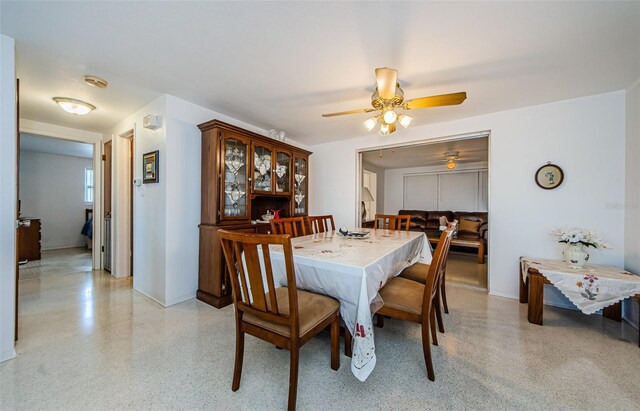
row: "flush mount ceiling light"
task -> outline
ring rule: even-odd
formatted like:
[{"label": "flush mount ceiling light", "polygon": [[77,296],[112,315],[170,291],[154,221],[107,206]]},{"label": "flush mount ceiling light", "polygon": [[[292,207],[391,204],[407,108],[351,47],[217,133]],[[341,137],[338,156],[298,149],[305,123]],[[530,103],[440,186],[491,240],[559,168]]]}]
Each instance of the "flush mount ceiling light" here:
[{"label": "flush mount ceiling light", "polygon": [[444,160],[447,161],[447,167],[450,171],[451,170],[455,169],[457,164],[456,165],[455,160],[459,160],[459,151],[450,151],[444,153]]},{"label": "flush mount ceiling light", "polygon": [[84,78],[84,82],[89,85],[93,87],[103,89],[107,87],[109,83],[105,80],[99,77],[91,75],[85,75]]},{"label": "flush mount ceiling light", "polygon": [[461,104],[466,98],[466,92],[462,92],[432,96],[408,100],[404,100],[404,92],[397,80],[397,69],[385,68],[376,68],[376,88],[371,98],[371,108],[360,109],[342,112],[323,114],[322,117],[329,117],[352,114],[365,113],[380,111],[381,113],[364,121],[363,124],[369,132],[380,122],[379,134],[385,136],[395,132],[397,123],[407,129],[414,119],[406,114],[397,114],[396,109],[409,110]]},{"label": "flush mount ceiling light", "polygon": [[92,111],[96,109],[96,107],[89,103],[79,100],[71,98],[59,97],[54,97],[53,100],[64,110],[69,113],[77,115],[85,115]]}]

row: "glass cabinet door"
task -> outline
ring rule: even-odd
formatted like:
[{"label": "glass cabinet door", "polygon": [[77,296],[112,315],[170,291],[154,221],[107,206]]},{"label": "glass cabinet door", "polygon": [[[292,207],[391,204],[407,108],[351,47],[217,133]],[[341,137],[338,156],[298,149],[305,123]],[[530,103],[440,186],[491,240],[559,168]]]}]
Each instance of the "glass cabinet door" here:
[{"label": "glass cabinet door", "polygon": [[276,162],[274,171],[275,173],[275,192],[282,194],[291,194],[291,154],[287,152],[280,151],[276,151]]},{"label": "glass cabinet door", "polygon": [[273,193],[273,184],[272,156],[273,152],[271,148],[255,144],[253,150],[253,192],[260,192]]},{"label": "glass cabinet door", "polygon": [[247,161],[249,157],[249,143],[241,139],[230,137],[223,137],[222,142],[222,150],[223,156],[222,160],[223,174],[220,216],[221,220],[236,219],[245,219],[250,217],[249,202],[247,196],[249,174],[248,173]]},{"label": "glass cabinet door", "polygon": [[302,157],[294,157],[294,215],[300,215],[307,214],[308,194],[308,168],[307,159]]}]

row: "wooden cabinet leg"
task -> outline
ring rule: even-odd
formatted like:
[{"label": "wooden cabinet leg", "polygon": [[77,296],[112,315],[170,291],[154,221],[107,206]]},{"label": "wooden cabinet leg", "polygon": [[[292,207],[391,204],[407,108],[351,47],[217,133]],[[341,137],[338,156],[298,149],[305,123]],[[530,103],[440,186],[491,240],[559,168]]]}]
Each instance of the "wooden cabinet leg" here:
[{"label": "wooden cabinet leg", "polygon": [[622,316],[621,303],[619,302],[611,306],[605,307],[603,310],[603,316],[612,320],[619,322],[621,322],[622,318]]},{"label": "wooden cabinet leg", "polygon": [[527,303],[528,301],[528,286],[527,282],[525,282],[522,275],[522,271],[520,271],[519,274],[519,299],[520,303]]},{"label": "wooden cabinet leg", "polygon": [[544,277],[540,275],[529,275],[528,316],[528,321],[533,324],[539,325],[543,325],[543,311],[544,289]]},{"label": "wooden cabinet leg", "polygon": [[484,264],[485,260],[485,246],[484,242],[480,242],[480,243],[478,246],[478,264]]}]

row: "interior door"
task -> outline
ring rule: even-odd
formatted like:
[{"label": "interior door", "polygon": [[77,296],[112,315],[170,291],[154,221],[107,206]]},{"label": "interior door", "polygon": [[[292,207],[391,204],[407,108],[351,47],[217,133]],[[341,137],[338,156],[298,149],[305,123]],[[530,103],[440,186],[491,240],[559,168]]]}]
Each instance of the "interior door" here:
[{"label": "interior door", "polygon": [[112,184],[112,141],[109,141],[104,144],[104,149],[103,160],[104,164],[103,169],[103,178],[104,182],[103,187],[104,192],[103,197],[103,204],[105,227],[102,250],[104,252],[103,257],[103,266],[106,271],[110,271],[111,267],[110,261],[111,257],[111,239],[110,232],[111,210]]},{"label": "interior door", "polygon": [[18,299],[19,295],[18,291],[19,281],[19,248],[20,240],[19,236],[20,230],[20,206],[19,185],[20,177],[19,179],[20,159],[20,142],[19,121],[20,117],[19,112],[19,78],[16,81],[16,143],[17,141],[16,152],[17,159],[16,164],[16,177],[17,181],[16,188],[16,233],[16,257],[15,255],[16,263],[15,274],[16,278],[15,287],[15,327],[14,338],[16,342],[18,338]]},{"label": "interior door", "polygon": [[133,276],[134,274],[133,269],[134,235],[134,180],[134,137],[131,137],[130,140],[129,152],[130,156],[130,179],[129,183],[130,191],[130,208],[129,212],[130,216],[130,275]]}]

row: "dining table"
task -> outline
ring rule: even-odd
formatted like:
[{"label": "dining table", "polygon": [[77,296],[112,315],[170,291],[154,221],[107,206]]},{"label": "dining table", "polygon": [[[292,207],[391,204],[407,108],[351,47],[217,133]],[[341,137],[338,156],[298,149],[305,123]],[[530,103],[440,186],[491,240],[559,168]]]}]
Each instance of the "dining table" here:
[{"label": "dining table", "polygon": [[[373,370],[376,363],[376,357],[373,324],[373,315],[384,304],[378,292],[390,279],[400,274],[403,269],[416,263],[431,264],[432,255],[430,243],[423,232],[380,229],[359,228],[350,230],[366,234],[366,238],[352,238],[343,235],[338,231],[331,231],[298,237],[291,239],[297,288],[333,297],[340,302],[340,313],[346,327],[353,337],[353,345],[351,363],[352,373],[361,381],[365,381]],[[271,245],[270,249],[271,263],[276,286],[286,286],[286,274],[282,247]]]}]

